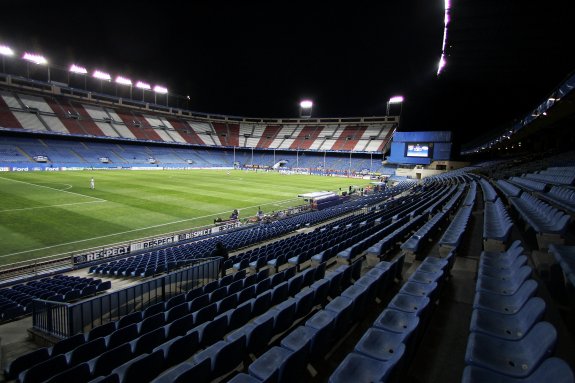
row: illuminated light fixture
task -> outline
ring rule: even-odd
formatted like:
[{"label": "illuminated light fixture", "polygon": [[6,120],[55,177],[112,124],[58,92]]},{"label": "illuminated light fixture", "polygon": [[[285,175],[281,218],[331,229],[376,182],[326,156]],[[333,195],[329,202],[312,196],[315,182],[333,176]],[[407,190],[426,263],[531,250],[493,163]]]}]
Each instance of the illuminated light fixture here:
[{"label": "illuminated light fixture", "polygon": [[72,64],[69,69],[70,72],[81,74],[86,74],[88,73],[86,68],[84,67],[79,66],[75,64]]},{"label": "illuminated light fixture", "polygon": [[117,76],[115,80],[116,83],[124,85],[127,85],[131,86],[132,85],[132,81],[129,79],[122,76]]},{"label": "illuminated light fixture", "polygon": [[162,87],[162,86],[157,85],[153,87],[154,92],[162,94],[166,94],[168,93],[168,89],[166,87]]},{"label": "illuminated light fixture", "polygon": [[403,96],[394,96],[390,98],[388,102],[391,104],[393,104],[402,103],[404,100]]},{"label": "illuminated light fixture", "polygon": [[445,67],[446,63],[445,57],[446,57],[445,51],[446,47],[447,35],[447,28],[450,22],[450,16],[449,12],[451,8],[451,0],[444,0],[444,30],[442,44],[442,51],[438,66],[437,75],[441,73]]},{"label": "illuminated light fixture", "polygon": [[300,102],[300,107],[304,109],[309,109],[313,107],[313,102],[310,100],[304,100]]},{"label": "illuminated light fixture", "polygon": [[142,89],[147,90],[151,89],[151,86],[148,84],[141,81],[138,81],[135,86],[138,88]]},{"label": "illuminated light fixture", "polygon": [[14,51],[9,47],[4,45],[0,45],[0,54],[4,56],[12,56],[14,55]]},{"label": "illuminated light fixture", "polygon": [[95,70],[92,77],[97,78],[101,80],[111,81],[111,77],[108,73],[100,71],[101,70]]},{"label": "illuminated light fixture", "polygon": [[26,52],[22,57],[22,59],[32,62],[39,65],[44,65],[48,63],[46,59],[46,58],[41,55]]},{"label": "illuminated light fixture", "polygon": [[547,116],[547,113],[545,112],[542,113],[543,116]]}]

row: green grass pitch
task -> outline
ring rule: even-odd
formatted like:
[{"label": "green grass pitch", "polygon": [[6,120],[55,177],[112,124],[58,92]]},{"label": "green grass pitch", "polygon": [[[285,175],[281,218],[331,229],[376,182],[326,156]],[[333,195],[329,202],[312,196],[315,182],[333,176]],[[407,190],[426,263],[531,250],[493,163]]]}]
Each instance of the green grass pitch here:
[{"label": "green grass pitch", "polygon": [[[216,170],[174,171],[126,171],[95,171],[0,173],[0,264],[4,264],[75,251],[193,228],[212,224],[215,218],[227,219],[234,208],[240,209],[240,219],[255,215],[259,205],[265,213],[304,203],[297,195],[301,193],[325,190],[346,190],[350,185],[365,186],[368,180],[300,175],[281,175],[276,173],[233,171],[228,175],[226,171]],[[95,179],[95,190],[90,189],[90,177]]]}]

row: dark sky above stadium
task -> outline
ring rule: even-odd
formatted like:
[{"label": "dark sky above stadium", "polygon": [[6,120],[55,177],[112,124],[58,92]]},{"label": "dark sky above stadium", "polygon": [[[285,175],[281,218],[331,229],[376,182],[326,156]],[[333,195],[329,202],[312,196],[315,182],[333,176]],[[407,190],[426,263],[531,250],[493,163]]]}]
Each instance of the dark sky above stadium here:
[{"label": "dark sky above stadium", "polygon": [[331,2],[215,1],[132,3],[129,7],[119,2],[45,2],[38,4],[15,0],[3,1],[0,19],[0,42],[20,51],[33,50],[43,54],[55,65],[67,66],[73,62],[119,74],[167,86],[173,93],[190,96],[190,108],[197,111],[252,117],[298,117],[298,102],[305,97],[315,101],[313,117],[378,116],[386,114],[386,102],[392,95],[404,95],[400,130],[452,130],[457,141],[466,142],[491,129],[521,118],[552,91],[575,67],[575,2],[562,0],[453,0],[447,42],[447,65],[440,77],[436,75],[443,37],[444,0],[383,0],[376,2]]}]

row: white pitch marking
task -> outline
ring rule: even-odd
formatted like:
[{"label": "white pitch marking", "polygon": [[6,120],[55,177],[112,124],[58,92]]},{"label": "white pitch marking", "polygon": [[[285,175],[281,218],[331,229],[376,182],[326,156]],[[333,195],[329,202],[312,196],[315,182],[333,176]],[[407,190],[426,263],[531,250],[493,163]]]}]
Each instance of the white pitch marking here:
[{"label": "white pitch marking", "polygon": [[[160,227],[168,226],[174,224],[185,222],[193,221],[199,219],[225,214],[229,211],[225,211],[227,212],[216,213],[199,217],[192,218],[175,221],[167,223],[150,226],[121,232],[84,239],[45,247],[22,251],[8,254],[4,255],[0,255],[0,258],[3,258],[26,253],[60,247],[84,242],[88,242],[93,240],[116,236]],[[241,208],[244,209],[254,208],[260,206],[274,205],[275,202],[269,202],[271,203],[259,204],[255,205]],[[285,202],[298,200],[294,198],[276,202]],[[107,202],[109,201],[102,200],[102,202]],[[159,237],[163,234],[158,234]]]},{"label": "white pitch marking", "polygon": [[11,178],[0,177],[0,179],[21,183],[29,185],[38,187],[45,188],[61,192],[80,196],[98,200],[103,202],[107,202],[106,200],[99,198],[86,195],[78,193],[72,192],[66,190],[62,190],[46,186],[36,184],[18,180],[10,179]]}]

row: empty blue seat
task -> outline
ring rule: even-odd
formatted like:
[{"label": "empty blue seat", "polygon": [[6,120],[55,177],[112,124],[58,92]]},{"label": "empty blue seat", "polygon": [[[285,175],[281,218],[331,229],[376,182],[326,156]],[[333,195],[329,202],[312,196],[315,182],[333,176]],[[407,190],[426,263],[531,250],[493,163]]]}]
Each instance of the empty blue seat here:
[{"label": "empty blue seat", "polygon": [[554,327],[547,322],[538,322],[522,339],[515,341],[505,340],[493,337],[480,333],[473,332],[469,335],[465,358],[467,364],[483,367],[507,376],[516,377],[528,377],[552,351],[556,343],[557,333]]},{"label": "empty blue seat", "polygon": [[254,299],[252,307],[252,314],[255,316],[261,315],[263,313],[268,310],[271,304],[271,291],[267,291],[259,295]]},{"label": "empty blue seat", "polygon": [[234,330],[242,326],[248,322],[252,316],[252,306],[251,302],[244,302],[236,307],[236,308],[229,313],[228,318],[228,324],[230,330]]},{"label": "empty blue seat", "polygon": [[213,319],[217,314],[217,303],[213,303],[203,308],[202,308],[194,313],[194,322],[196,326],[200,325],[208,321]]},{"label": "empty blue seat", "polygon": [[405,352],[404,337],[400,334],[375,328],[369,328],[355,346],[355,352],[362,354],[371,358],[383,361],[392,360],[399,361]]},{"label": "empty blue seat", "polygon": [[416,330],[419,324],[419,317],[415,314],[392,309],[385,309],[378,317],[373,324],[374,327],[383,329],[392,332],[403,334],[404,339]]},{"label": "empty blue seat", "polygon": [[168,300],[165,304],[165,310],[168,310],[176,306],[185,302],[185,294],[182,293],[174,296]]},{"label": "empty blue seat", "polygon": [[130,341],[134,339],[139,335],[138,330],[138,324],[134,323],[119,329],[110,334],[107,338],[107,345],[108,351],[120,345]]},{"label": "empty blue seat", "polygon": [[206,347],[212,344],[223,337],[227,331],[227,317],[220,316],[213,319],[214,320],[209,321],[198,327],[200,341],[200,345]]},{"label": "empty blue seat", "polygon": [[18,357],[12,361],[6,370],[5,375],[6,379],[14,379],[23,371],[35,365],[44,361],[50,357],[50,353],[47,348],[40,348],[40,349],[33,351]]},{"label": "empty blue seat", "polygon": [[238,304],[242,303],[251,299],[255,296],[255,286],[253,285],[249,285],[251,286],[245,287],[239,292],[237,293],[238,299]]},{"label": "empty blue seat", "polygon": [[249,366],[249,374],[263,381],[272,381],[280,383],[285,383],[301,381],[304,370],[305,360],[301,351],[294,351],[275,346],[268,350]]},{"label": "empty blue seat", "polygon": [[145,319],[151,316],[155,315],[159,313],[164,312],[165,308],[164,302],[160,302],[150,306],[144,310],[142,315],[143,319]]},{"label": "empty blue seat", "polygon": [[564,383],[575,383],[575,378],[573,372],[567,363],[561,359],[553,357],[546,359],[530,376],[523,378],[514,378],[494,372],[490,370],[474,366],[467,366],[464,371],[461,383],[489,382],[506,383],[539,383],[543,382]]},{"label": "empty blue seat", "polygon": [[148,382],[150,381],[163,371],[164,363],[163,354],[161,351],[157,351],[150,354],[144,354],[130,360],[114,369],[111,373],[118,375],[120,383],[133,383]]},{"label": "empty blue seat", "polygon": [[153,349],[166,341],[164,328],[162,327],[144,334],[134,340],[130,342],[132,348],[132,352],[134,355],[138,355],[152,352]]},{"label": "empty blue seat", "polygon": [[291,296],[295,296],[301,289],[303,285],[303,276],[302,274],[298,274],[288,280],[288,294]]},{"label": "empty blue seat", "polygon": [[310,312],[314,305],[315,291],[309,288],[299,292],[295,296],[296,306],[296,310],[295,317],[298,318],[302,317],[306,315]]},{"label": "empty blue seat", "polygon": [[72,366],[85,362],[101,354],[106,351],[106,343],[104,337],[98,338],[83,344],[72,351],[66,353],[69,364]]},{"label": "empty blue seat", "polygon": [[314,290],[314,305],[324,305],[327,300],[330,285],[330,281],[324,278],[322,278],[313,283],[310,288]]},{"label": "empty blue seat", "polygon": [[228,342],[245,336],[246,350],[249,353],[258,353],[265,349],[272,337],[274,324],[274,318],[270,317],[263,322],[255,324],[247,324],[232,332],[225,337]]},{"label": "empty blue seat", "polygon": [[476,291],[484,291],[502,295],[512,295],[516,293],[523,283],[523,282],[527,280],[531,274],[532,269],[528,266],[522,266],[517,272],[510,275],[508,279],[494,278],[487,276],[479,275],[477,280]]},{"label": "empty blue seat", "polygon": [[258,295],[270,289],[271,287],[271,282],[269,278],[267,278],[261,281],[256,284],[256,289],[255,294]]},{"label": "empty blue seat", "polygon": [[177,336],[186,334],[187,332],[195,326],[194,313],[190,313],[180,318],[175,320],[171,323],[170,323],[165,326],[166,332],[166,337],[169,339]]},{"label": "empty blue seat", "polygon": [[153,350],[154,352],[159,350],[163,353],[165,364],[168,367],[175,365],[187,359],[197,352],[200,348],[198,331],[191,331],[182,336],[178,336],[158,346]]},{"label": "empty blue seat", "polygon": [[108,375],[112,369],[126,362],[132,358],[131,346],[127,343],[121,345],[104,353],[97,357],[88,361],[88,363],[92,372],[92,376],[96,377],[103,375]]},{"label": "empty blue seat", "polygon": [[109,335],[117,329],[116,325],[118,324],[115,322],[109,322],[96,327],[94,327],[88,334],[88,341],[91,341],[100,337],[104,337]]},{"label": "empty blue seat", "polygon": [[311,348],[311,342],[313,338],[316,334],[317,330],[309,327],[303,326],[299,326],[282,339],[281,346],[289,350],[294,351],[302,351],[305,355],[309,355]]},{"label": "empty blue seat", "polygon": [[213,303],[218,301],[226,297],[227,295],[227,286],[222,286],[224,287],[219,287],[209,293],[210,302]]},{"label": "empty blue seat", "polygon": [[399,292],[405,294],[417,296],[428,297],[433,300],[432,296],[435,296],[435,294],[438,290],[438,286],[436,282],[430,283],[420,283],[408,281],[401,288]]},{"label": "empty blue seat", "polygon": [[138,311],[124,316],[118,321],[117,328],[119,329],[127,326],[132,324],[140,322],[142,319],[142,311]]},{"label": "empty blue seat", "polygon": [[306,321],[305,326],[316,331],[311,341],[310,355],[312,359],[319,359],[323,357],[331,345],[335,324],[336,314],[333,312],[325,310],[321,310],[315,314],[308,320]]},{"label": "empty blue seat", "polygon": [[243,280],[238,280],[233,282],[227,286],[227,294],[228,296],[234,294],[235,294],[243,289],[244,285],[244,284]]},{"label": "empty blue seat", "polygon": [[65,353],[74,349],[84,344],[85,342],[85,337],[83,333],[82,334],[78,334],[58,342],[52,347],[50,353],[52,357],[56,355]]},{"label": "empty blue seat", "polygon": [[73,367],[66,370],[55,375],[51,378],[47,380],[47,383],[58,383],[81,382],[86,382],[90,380],[91,374],[89,366],[87,363],[82,363],[76,365]]},{"label": "empty blue seat", "polygon": [[334,316],[335,320],[334,325],[334,329],[336,333],[343,333],[347,332],[349,324],[352,320],[354,307],[354,303],[353,299],[346,297],[342,296],[338,296],[325,306],[325,311],[332,312]]},{"label": "empty blue seat", "polygon": [[535,293],[537,289],[537,281],[530,279],[525,281],[515,294],[511,295],[501,295],[482,291],[475,293],[473,308],[476,308],[493,311],[505,314],[512,314],[518,312],[523,306]]},{"label": "empty blue seat", "polygon": [[384,382],[390,375],[396,362],[395,360],[383,361],[378,360],[353,352],[346,356],[329,378],[330,383],[366,382]]},{"label": "empty blue seat", "polygon": [[188,312],[192,313],[197,311],[203,308],[209,304],[210,302],[209,298],[209,294],[203,294],[197,297],[196,297],[189,302],[188,307]]},{"label": "empty blue seat", "polygon": [[219,341],[193,357],[196,363],[200,363],[205,359],[211,360],[211,378],[213,379],[221,376],[229,372],[237,366],[242,363],[244,357],[246,340],[240,337],[231,341]]},{"label": "empty blue seat", "polygon": [[30,367],[29,369],[25,370],[19,374],[18,378],[21,383],[29,383],[42,382],[67,369],[68,367],[67,358],[61,354],[43,361]]},{"label": "empty blue seat", "polygon": [[[161,327],[167,322],[165,316],[163,312],[156,314],[147,318],[143,320],[139,323],[139,334],[143,334],[147,332],[152,331]],[[187,312],[187,303],[182,303],[185,307]],[[168,322],[176,318],[169,318]],[[171,311],[174,309],[170,310]]]},{"label": "empty blue seat", "polygon": [[523,338],[528,332],[534,324],[541,320],[545,311],[545,301],[537,297],[535,297],[528,300],[526,304],[517,312],[513,314],[503,314],[485,310],[477,309],[473,310],[470,327],[470,331],[483,333],[488,335],[510,340],[517,340]]},{"label": "empty blue seat", "polygon": [[192,362],[182,363],[164,372],[152,381],[154,383],[185,383],[193,381],[196,382],[207,382],[210,380],[211,372],[211,360],[206,358],[198,363]]},{"label": "empty blue seat", "polygon": [[411,295],[399,293],[398,292],[388,305],[388,308],[416,314],[417,315],[421,315],[424,310],[426,309],[430,302],[430,299],[427,297],[418,297]]}]

